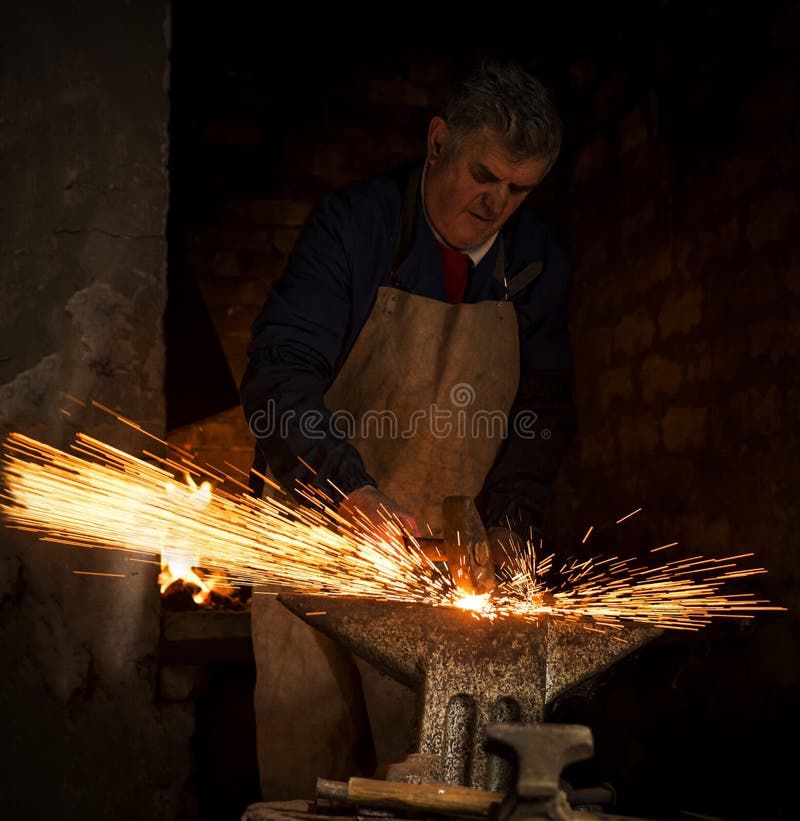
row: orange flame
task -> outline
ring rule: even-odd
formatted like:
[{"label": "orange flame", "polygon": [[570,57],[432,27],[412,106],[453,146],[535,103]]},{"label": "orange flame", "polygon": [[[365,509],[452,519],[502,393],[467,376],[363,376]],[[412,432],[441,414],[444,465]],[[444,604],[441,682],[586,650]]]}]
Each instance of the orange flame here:
[{"label": "orange flame", "polygon": [[164,594],[170,586],[179,580],[199,588],[198,592],[194,593],[192,597],[197,604],[203,604],[208,600],[212,589],[192,567],[187,561],[178,557],[165,557],[162,553],[162,568],[158,578],[161,593]]},{"label": "orange flame", "polygon": [[[213,578],[205,579],[199,567],[199,557],[187,555],[184,551],[171,550],[166,546],[161,547],[161,571],[158,577],[158,582],[162,596],[170,586],[179,580],[198,588],[197,592],[191,595],[196,604],[205,604],[210,597],[212,591],[217,586]],[[191,475],[186,472],[185,477],[187,484],[186,489],[178,488],[172,483],[166,483],[167,493],[171,495],[182,494],[188,496],[191,506],[201,510],[205,508],[211,500],[212,490],[210,482],[204,481],[198,486]]]}]

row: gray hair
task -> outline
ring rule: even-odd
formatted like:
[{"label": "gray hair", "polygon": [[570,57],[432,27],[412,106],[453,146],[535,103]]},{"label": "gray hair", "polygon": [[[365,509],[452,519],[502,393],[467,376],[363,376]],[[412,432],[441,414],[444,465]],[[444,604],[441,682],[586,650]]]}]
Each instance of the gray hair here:
[{"label": "gray hair", "polygon": [[563,128],[557,111],[544,85],[519,67],[511,64],[490,63],[482,66],[459,84],[441,113],[453,137],[453,147],[457,150],[465,137],[486,127],[502,138],[511,154],[520,159],[537,156],[548,157],[551,167],[559,152]]}]

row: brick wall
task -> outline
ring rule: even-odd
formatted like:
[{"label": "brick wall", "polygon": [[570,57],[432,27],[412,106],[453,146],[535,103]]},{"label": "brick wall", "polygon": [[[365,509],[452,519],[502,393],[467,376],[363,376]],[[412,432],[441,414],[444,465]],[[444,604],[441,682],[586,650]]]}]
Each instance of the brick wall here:
[{"label": "brick wall", "polygon": [[[589,700],[567,699],[554,714],[564,720],[582,720],[594,726],[599,753],[595,773],[612,779],[627,797],[626,812],[648,814],[686,809],[734,818],[791,817],[786,798],[774,792],[767,800],[755,784],[789,777],[773,741],[796,726],[793,716],[800,691],[798,492],[800,485],[800,441],[797,428],[800,381],[800,267],[797,128],[799,87],[795,59],[800,10],[796,4],[767,5],[747,17],[708,6],[693,16],[691,27],[674,9],[648,41],[620,38],[613,53],[596,51],[572,62],[570,106],[574,137],[569,216],[574,265],[572,320],[580,433],[560,477],[548,529],[550,546],[569,553],[591,524],[608,526],[583,549],[647,554],[648,548],[679,540],[669,557],[753,552],[770,574],[745,586],[791,609],[789,614],[759,616],[754,625],[731,624],[680,639],[673,636],[616,668]],[[643,512],[620,526],[614,520],[640,506]]]},{"label": "brick wall", "polygon": [[[443,56],[409,51],[400,43],[384,52],[359,53],[354,33],[332,40],[320,33],[309,33],[302,49],[273,47],[265,51],[247,37],[248,15],[229,21],[221,34],[213,21],[182,17],[178,9],[175,28],[173,122],[173,179],[178,195],[172,240],[179,248],[179,258],[198,283],[236,383],[246,368],[250,327],[285,263],[309,210],[323,193],[423,155],[427,123],[452,76],[453,64]],[[239,407],[171,432],[170,439],[216,465],[226,461],[249,471],[254,444]],[[365,70],[359,59],[367,59],[371,70]]]},{"label": "brick wall", "polygon": [[[709,41],[709,20],[671,52],[655,46],[645,54],[617,56],[618,64],[573,67],[574,93],[569,105],[584,117],[576,134],[569,214],[574,266],[572,325],[581,434],[562,477],[552,528],[562,539],[598,518],[643,505],[660,533],[676,533],[702,551],[727,551],[733,546],[750,547],[785,577],[773,583],[794,588],[800,564],[790,558],[795,540],[790,488],[800,477],[800,470],[792,455],[797,445],[798,335],[798,222],[797,79],[790,69],[792,43],[780,35],[794,18],[785,10],[749,22],[733,18],[716,21],[717,40]],[[741,46],[747,39],[758,60],[741,61]],[[581,84],[581,71],[593,78]]]}]

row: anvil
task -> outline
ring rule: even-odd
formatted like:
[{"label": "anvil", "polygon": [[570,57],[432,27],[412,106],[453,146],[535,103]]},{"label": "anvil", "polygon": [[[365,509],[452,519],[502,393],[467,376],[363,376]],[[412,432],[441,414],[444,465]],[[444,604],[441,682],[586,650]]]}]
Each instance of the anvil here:
[{"label": "anvil", "polygon": [[492,621],[458,609],[349,598],[282,596],[278,599],[291,611],[386,674],[412,688],[417,694],[418,750],[386,770],[386,779],[423,783],[441,782],[501,791],[509,787],[510,771],[506,762],[483,751],[485,725],[497,722],[541,722],[546,706],[567,689],[597,673],[661,634],[659,629],[635,624],[603,632],[582,623],[542,616],[537,622],[511,617]]}]

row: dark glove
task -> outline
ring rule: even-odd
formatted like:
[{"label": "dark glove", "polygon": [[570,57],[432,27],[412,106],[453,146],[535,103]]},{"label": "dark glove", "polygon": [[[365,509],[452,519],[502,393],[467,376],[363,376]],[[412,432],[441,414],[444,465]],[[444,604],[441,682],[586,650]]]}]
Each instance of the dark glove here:
[{"label": "dark glove", "polygon": [[495,526],[487,529],[487,537],[491,554],[495,564],[495,568],[499,569],[513,562],[514,557],[521,555],[523,544],[522,538],[514,531],[505,527]]}]

